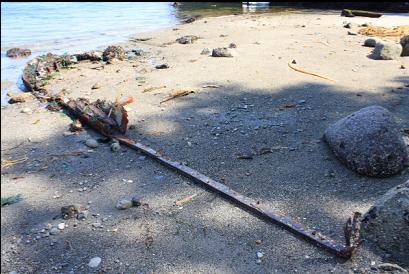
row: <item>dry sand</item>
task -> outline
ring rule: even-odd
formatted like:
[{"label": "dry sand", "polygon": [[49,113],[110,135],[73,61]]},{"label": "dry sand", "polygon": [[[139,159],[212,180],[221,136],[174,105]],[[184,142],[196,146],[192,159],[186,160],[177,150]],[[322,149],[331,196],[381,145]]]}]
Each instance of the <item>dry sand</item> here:
[{"label": "dry sand", "polygon": [[[179,160],[246,195],[263,202],[277,211],[343,242],[342,227],[353,211],[365,212],[380,195],[409,178],[408,169],[391,178],[378,179],[359,176],[337,161],[322,139],[323,132],[330,124],[352,112],[368,105],[380,104],[392,112],[401,128],[409,128],[409,57],[391,61],[380,61],[367,58],[372,49],[362,46],[365,37],[348,35],[342,21],[361,23],[370,22],[380,26],[409,24],[409,16],[386,15],[378,19],[340,17],[338,13],[247,15],[206,18],[177,28],[142,34],[137,37],[152,37],[150,41],[124,44],[127,49],[140,48],[149,53],[138,59],[105,66],[100,70],[93,69],[99,64],[84,63],[65,71],[49,82],[48,89],[55,92],[66,89],[69,97],[87,96],[92,99],[114,99],[120,96],[133,96],[137,102],[130,105],[130,137],[162,150],[172,159]],[[379,263],[390,261],[389,255],[364,242],[356,256],[349,260],[340,259],[276,226],[258,218],[134,151],[125,148],[114,154],[106,143],[91,151],[82,142],[91,136],[99,136],[88,130],[77,135],[64,136],[71,120],[63,114],[48,112],[39,101],[7,106],[1,110],[2,159],[29,158],[23,163],[2,169],[1,196],[22,194],[24,201],[1,209],[1,273],[12,271],[20,273],[92,273],[87,262],[97,255],[103,260],[96,272],[119,273],[346,273],[377,273]],[[79,203],[85,206],[89,201],[90,213],[86,221],[53,219],[64,205]],[[115,208],[117,199],[142,194],[149,206],[120,211]],[[237,57],[229,58],[216,58],[200,54],[203,48],[227,47],[232,42],[236,44]],[[194,87],[195,93],[163,104],[159,103],[171,89]],[[58,235],[43,237],[43,233],[35,233],[48,223],[57,224],[64,221],[68,226]],[[294,71],[287,64],[296,59],[296,66],[337,80],[332,82]],[[273,152],[246,160],[237,159],[237,154],[270,147]],[[191,44],[168,43],[183,35],[196,35],[202,38]],[[198,193],[180,209],[174,201]],[[167,87],[143,94],[144,88],[163,85]],[[61,156],[73,151],[84,151],[86,156]],[[154,65],[168,62],[170,69],[156,70]],[[281,105],[295,103],[297,107],[280,110]],[[26,107],[33,109],[33,114],[20,113]],[[257,252],[265,253],[257,264]],[[102,223],[103,228],[94,228],[92,223]],[[217,88],[203,88],[209,84],[221,86]],[[98,81],[100,89],[90,89]],[[20,144],[16,149],[4,150]]]}]

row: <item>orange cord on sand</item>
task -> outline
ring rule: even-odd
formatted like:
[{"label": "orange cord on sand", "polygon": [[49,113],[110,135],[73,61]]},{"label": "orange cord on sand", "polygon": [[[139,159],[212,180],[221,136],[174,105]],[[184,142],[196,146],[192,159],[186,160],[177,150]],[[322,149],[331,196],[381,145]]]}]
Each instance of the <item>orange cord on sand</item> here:
[{"label": "orange cord on sand", "polygon": [[334,82],[336,82],[336,81],[330,78],[325,77],[317,74],[313,73],[297,68],[293,66],[289,63],[288,62],[288,66],[292,69],[298,72],[305,73],[303,74],[308,74],[314,76],[324,79]]}]

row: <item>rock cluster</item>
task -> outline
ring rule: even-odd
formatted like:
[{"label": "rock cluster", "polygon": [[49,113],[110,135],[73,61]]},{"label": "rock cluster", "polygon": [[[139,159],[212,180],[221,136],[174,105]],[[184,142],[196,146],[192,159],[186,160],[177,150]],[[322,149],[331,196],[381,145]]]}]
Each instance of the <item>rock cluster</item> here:
[{"label": "rock cluster", "polygon": [[7,49],[6,56],[11,58],[26,57],[31,55],[31,50],[28,49],[12,48],[8,50]]}]

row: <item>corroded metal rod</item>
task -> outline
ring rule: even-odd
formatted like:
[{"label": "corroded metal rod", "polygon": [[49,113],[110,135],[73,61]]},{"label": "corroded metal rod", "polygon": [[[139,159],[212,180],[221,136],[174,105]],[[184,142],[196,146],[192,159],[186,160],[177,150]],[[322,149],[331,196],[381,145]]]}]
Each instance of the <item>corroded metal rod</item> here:
[{"label": "corroded metal rod", "polygon": [[341,244],[326,237],[317,231],[309,229],[285,216],[278,214],[256,201],[237,192],[225,185],[216,181],[201,173],[181,163],[173,161],[162,155],[153,149],[138,142],[136,142],[126,136],[115,136],[121,143],[131,148],[139,151],[153,158],[168,167],[175,170],[185,176],[212,189],[221,193],[240,205],[245,207],[255,213],[279,225],[295,234],[313,242],[325,248],[339,256],[347,258],[351,257],[354,253],[358,245],[354,242],[349,245]]},{"label": "corroded metal rod", "polygon": [[325,248],[340,257],[348,258],[352,256],[355,252],[360,243],[359,234],[359,217],[356,212],[354,217],[349,219],[344,230],[346,241],[346,245],[337,242],[323,235],[317,231],[309,229],[285,216],[276,213],[259,202],[243,195],[223,184],[214,180],[203,174],[179,162],[174,161],[168,158],[157,151],[141,143],[135,141],[124,135],[106,130],[106,126],[104,122],[93,119],[89,114],[82,112],[80,108],[77,108],[75,103],[67,103],[60,101],[61,105],[69,110],[85,124],[89,125],[102,135],[119,140],[119,142],[133,149],[141,152],[160,162],[162,164],[193,180],[194,181],[222,194],[243,207],[281,226],[291,232]]}]

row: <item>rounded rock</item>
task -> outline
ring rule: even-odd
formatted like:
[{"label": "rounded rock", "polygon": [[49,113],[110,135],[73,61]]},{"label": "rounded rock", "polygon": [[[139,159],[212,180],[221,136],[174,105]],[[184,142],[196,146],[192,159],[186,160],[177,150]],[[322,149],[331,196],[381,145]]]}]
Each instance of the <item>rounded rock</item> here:
[{"label": "rounded rock", "polygon": [[94,139],[87,139],[85,143],[88,147],[93,148],[97,148],[99,146],[98,142]]},{"label": "rounded rock", "polygon": [[204,48],[201,53],[201,55],[209,55],[211,52],[212,51],[208,48]]},{"label": "rounded rock", "polygon": [[21,111],[21,113],[31,114],[32,112],[33,111],[29,108],[23,108]]},{"label": "rounded rock", "polygon": [[102,86],[98,83],[96,83],[90,88],[93,89],[100,89],[101,87]]},{"label": "rounded rock", "polygon": [[113,152],[117,152],[120,151],[121,147],[119,143],[114,142],[114,143],[111,144],[111,149]]},{"label": "rounded rock", "polygon": [[392,42],[381,42],[377,43],[371,55],[372,58],[378,60],[396,60],[400,57],[402,52],[402,48],[401,44],[396,43]]},{"label": "rounded rock", "polygon": [[367,47],[375,47],[377,43],[382,42],[382,40],[375,38],[369,38],[365,40],[363,45]]},{"label": "rounded rock", "polygon": [[59,223],[57,226],[57,228],[61,230],[65,229],[65,225],[66,227],[65,223]]},{"label": "rounded rock", "polygon": [[60,231],[57,227],[53,227],[50,231],[51,236],[52,235],[56,235],[60,233]]},{"label": "rounded rock", "polygon": [[130,200],[124,199],[122,199],[118,201],[116,205],[116,208],[122,210],[130,208],[133,206],[133,202]]},{"label": "rounded rock", "polygon": [[399,128],[390,112],[386,109],[380,106],[370,106],[359,110],[331,125],[324,133],[324,138],[337,158],[353,170],[364,175],[376,177],[386,177],[398,173],[403,169],[408,157],[408,153],[403,139],[400,133]]},{"label": "rounded rock", "polygon": [[362,233],[363,237],[370,241],[372,241],[382,249],[385,250],[397,260],[403,262],[401,263],[409,264],[409,257],[407,256],[409,253],[409,180],[404,183],[395,187],[390,190],[379,199],[375,203],[364,215],[362,219]]},{"label": "rounded rock", "polygon": [[103,260],[99,257],[95,257],[91,259],[90,260],[88,264],[89,267],[93,268],[97,268],[100,264],[102,261]]},{"label": "rounded rock", "polygon": [[215,48],[214,50],[213,48],[212,55],[214,57],[233,57],[233,55],[230,49],[228,48]]}]

